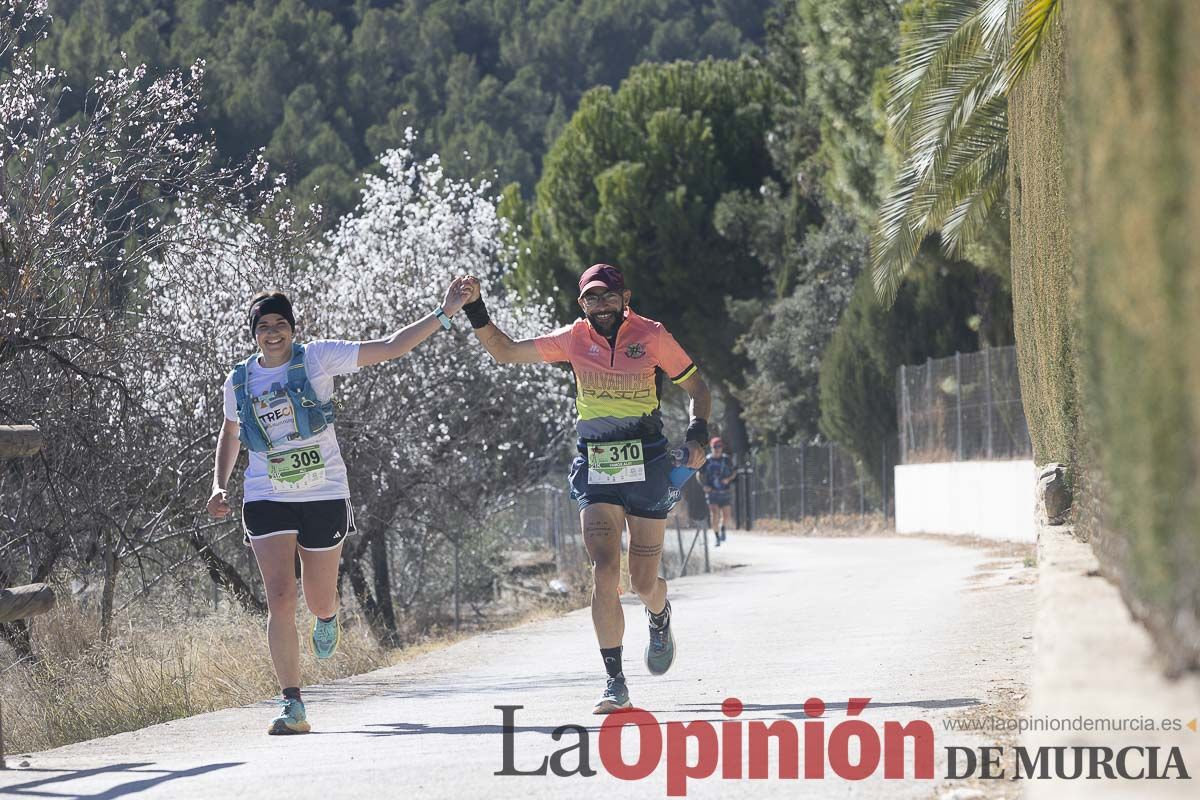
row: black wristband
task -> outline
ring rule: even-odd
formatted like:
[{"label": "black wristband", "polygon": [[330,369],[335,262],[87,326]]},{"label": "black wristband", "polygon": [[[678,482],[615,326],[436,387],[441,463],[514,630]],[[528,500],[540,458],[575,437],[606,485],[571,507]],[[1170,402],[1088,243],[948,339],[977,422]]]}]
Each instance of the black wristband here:
[{"label": "black wristband", "polygon": [[486,326],[491,321],[482,297],[482,296],[475,301],[464,305],[461,309],[465,312],[470,323],[475,330]]},{"label": "black wristband", "polygon": [[701,447],[707,450],[710,439],[707,420],[703,418],[696,417],[691,420],[688,426],[685,436],[685,441],[697,442]]}]

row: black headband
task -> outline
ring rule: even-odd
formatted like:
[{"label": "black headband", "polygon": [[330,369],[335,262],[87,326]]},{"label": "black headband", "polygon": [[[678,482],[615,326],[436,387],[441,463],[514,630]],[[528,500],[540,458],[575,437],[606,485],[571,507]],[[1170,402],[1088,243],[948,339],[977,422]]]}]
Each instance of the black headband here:
[{"label": "black headband", "polygon": [[294,331],[295,327],[295,321],[291,305],[287,298],[280,294],[273,294],[253,304],[249,314],[249,324],[251,337],[254,338],[257,323],[261,317],[267,314],[277,314],[283,317]]}]

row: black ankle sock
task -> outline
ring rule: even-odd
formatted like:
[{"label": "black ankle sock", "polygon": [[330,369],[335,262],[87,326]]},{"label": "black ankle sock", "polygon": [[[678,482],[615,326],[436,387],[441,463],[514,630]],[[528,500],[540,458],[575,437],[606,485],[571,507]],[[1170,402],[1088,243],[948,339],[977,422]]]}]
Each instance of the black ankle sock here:
[{"label": "black ankle sock", "polygon": [[623,676],[622,661],[622,656],[623,646],[619,646],[611,648],[599,648],[608,676],[614,678]]},{"label": "black ankle sock", "polygon": [[667,601],[662,611],[657,614],[650,612],[649,614],[649,618],[652,624],[657,628],[663,628],[669,621],[669,612],[670,606],[669,601]]},{"label": "black ankle sock", "polygon": [[292,699],[302,701],[300,689],[297,687],[288,687],[283,689],[283,699]]},{"label": "black ankle sock", "polygon": [[333,621],[337,617],[336,612],[334,615],[327,618],[319,617],[318,618],[321,622],[326,623]]}]

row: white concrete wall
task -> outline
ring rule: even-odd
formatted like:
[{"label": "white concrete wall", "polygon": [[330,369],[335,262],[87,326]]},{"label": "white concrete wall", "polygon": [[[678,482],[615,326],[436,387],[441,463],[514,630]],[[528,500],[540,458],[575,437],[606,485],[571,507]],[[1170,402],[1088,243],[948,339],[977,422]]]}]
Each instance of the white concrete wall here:
[{"label": "white concrete wall", "polygon": [[1036,542],[1035,518],[1036,472],[1032,460],[1018,461],[981,461],[900,465],[895,468],[895,510],[896,530],[900,533],[926,532],[976,535],[984,538]]}]

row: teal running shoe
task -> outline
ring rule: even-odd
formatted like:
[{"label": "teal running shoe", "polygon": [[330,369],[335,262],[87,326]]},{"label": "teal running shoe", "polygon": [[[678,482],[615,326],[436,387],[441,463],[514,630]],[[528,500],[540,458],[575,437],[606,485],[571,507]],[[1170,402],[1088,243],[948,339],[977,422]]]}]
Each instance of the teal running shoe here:
[{"label": "teal running shoe", "polygon": [[340,623],[339,616],[335,615],[330,621],[325,622],[318,618],[314,619],[312,634],[312,640],[313,650],[316,658],[322,660],[331,658],[336,652],[340,639]]},{"label": "teal running shoe", "polygon": [[598,715],[607,714],[632,707],[624,676],[617,677],[608,677],[606,689],[602,696],[595,704],[593,713]]},{"label": "teal running shoe", "polygon": [[301,700],[285,698],[281,700],[282,706],[281,712],[272,720],[268,731],[268,735],[283,735],[310,733],[311,727],[306,718],[305,707]]},{"label": "teal running shoe", "polygon": [[[649,642],[645,651],[645,663],[648,670],[651,674],[656,676],[664,674],[669,670],[673,663],[676,651],[674,638],[671,629],[671,606],[668,599],[665,607],[666,619],[661,627],[655,625],[653,621],[649,621]],[[649,608],[646,612],[650,618]]]}]

